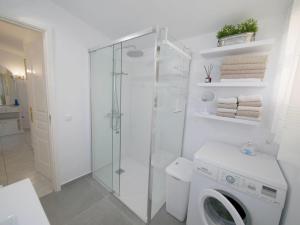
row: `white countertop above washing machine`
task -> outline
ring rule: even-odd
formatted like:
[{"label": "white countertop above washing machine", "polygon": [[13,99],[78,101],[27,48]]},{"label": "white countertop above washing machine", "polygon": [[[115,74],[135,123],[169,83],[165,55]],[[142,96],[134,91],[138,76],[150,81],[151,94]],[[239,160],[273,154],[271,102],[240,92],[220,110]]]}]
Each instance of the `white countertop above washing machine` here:
[{"label": "white countertop above washing machine", "polygon": [[194,160],[198,160],[215,165],[222,168],[226,169],[239,174],[243,174],[243,176],[247,176],[258,181],[271,185],[274,187],[279,188],[285,190],[287,189],[287,184],[285,179],[282,174],[281,170],[275,157],[263,153],[257,152],[256,156],[250,156],[243,154],[240,150],[240,148],[235,146],[217,142],[209,142],[204,144],[199,151],[194,154]]}]

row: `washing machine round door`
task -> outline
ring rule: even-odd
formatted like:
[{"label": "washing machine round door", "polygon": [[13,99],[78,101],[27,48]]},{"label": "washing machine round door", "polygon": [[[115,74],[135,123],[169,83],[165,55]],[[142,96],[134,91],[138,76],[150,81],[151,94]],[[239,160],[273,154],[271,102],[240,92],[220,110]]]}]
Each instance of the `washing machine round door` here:
[{"label": "washing machine round door", "polygon": [[202,223],[205,225],[220,225],[218,224],[227,225],[248,225],[247,219],[247,215],[244,211],[243,207],[237,202],[228,196],[221,192],[217,190],[211,189],[204,189],[200,194],[198,202],[199,206]]}]

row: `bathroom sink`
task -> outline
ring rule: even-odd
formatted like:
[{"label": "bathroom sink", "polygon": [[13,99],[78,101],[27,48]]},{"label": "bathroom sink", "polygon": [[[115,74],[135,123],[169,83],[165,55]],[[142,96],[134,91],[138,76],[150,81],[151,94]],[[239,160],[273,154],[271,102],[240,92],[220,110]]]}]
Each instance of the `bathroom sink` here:
[{"label": "bathroom sink", "polygon": [[18,106],[0,106],[0,120],[7,119],[18,119],[19,117],[19,113],[20,111]]},{"label": "bathroom sink", "polygon": [[20,112],[19,107],[17,106],[0,106],[0,113],[15,113]]}]

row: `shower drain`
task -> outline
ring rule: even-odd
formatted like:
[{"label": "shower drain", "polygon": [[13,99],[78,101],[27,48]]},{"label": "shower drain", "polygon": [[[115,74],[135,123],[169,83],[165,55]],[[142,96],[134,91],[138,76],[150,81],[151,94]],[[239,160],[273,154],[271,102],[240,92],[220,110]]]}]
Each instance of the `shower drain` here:
[{"label": "shower drain", "polygon": [[121,169],[116,170],[115,173],[119,175],[120,175],[126,171],[124,170],[120,168]]}]

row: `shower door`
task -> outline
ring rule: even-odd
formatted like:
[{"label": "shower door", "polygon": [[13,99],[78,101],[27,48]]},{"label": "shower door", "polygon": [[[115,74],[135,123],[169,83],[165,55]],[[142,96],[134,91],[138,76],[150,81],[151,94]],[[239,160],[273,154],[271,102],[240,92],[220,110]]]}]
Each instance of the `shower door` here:
[{"label": "shower door", "polygon": [[155,47],[156,33],[151,30],[145,33],[139,34],[135,37],[131,36],[124,38],[116,44],[95,50],[90,52],[91,68],[91,97],[92,125],[92,147],[93,177],[111,191],[129,208],[145,222],[148,222],[148,207],[149,177],[153,105],[154,103],[155,63],[154,53],[156,49]]},{"label": "shower door", "polygon": [[120,110],[121,100],[120,96],[121,92],[122,66],[121,59],[121,44],[116,44],[91,52],[90,58],[91,64],[91,100],[92,122],[92,154],[93,152],[92,163],[93,177],[99,182],[118,195],[120,191],[120,157],[121,127],[121,114]]},{"label": "shower door", "polygon": [[93,177],[116,195],[122,202],[145,222],[149,222],[165,202],[165,167],[179,156],[182,150],[188,83],[190,59],[185,53],[173,44],[166,44],[160,39],[161,33],[156,29],[151,29],[146,31],[131,35],[115,42],[116,44],[90,51],[91,67],[91,95],[92,129]]}]

